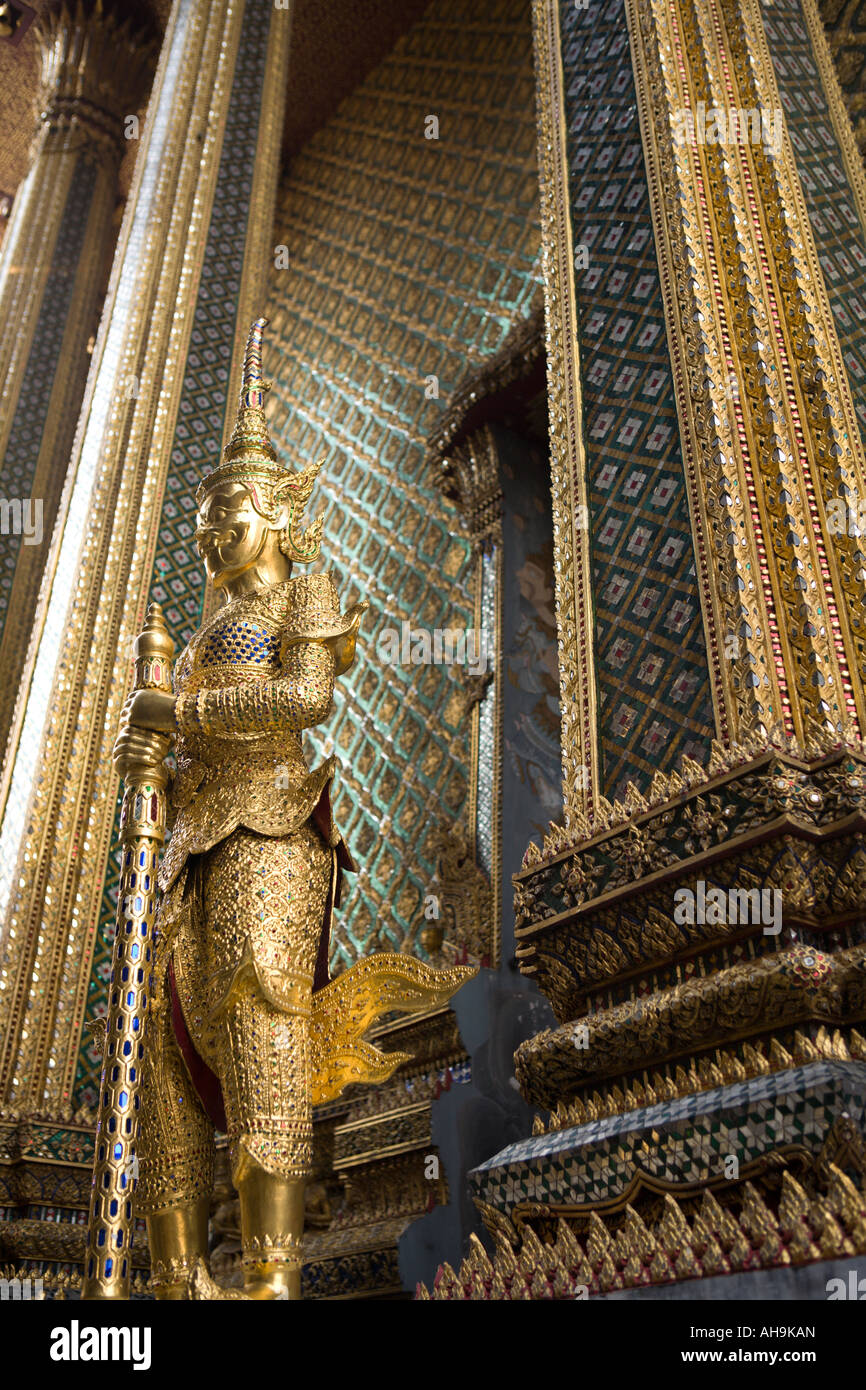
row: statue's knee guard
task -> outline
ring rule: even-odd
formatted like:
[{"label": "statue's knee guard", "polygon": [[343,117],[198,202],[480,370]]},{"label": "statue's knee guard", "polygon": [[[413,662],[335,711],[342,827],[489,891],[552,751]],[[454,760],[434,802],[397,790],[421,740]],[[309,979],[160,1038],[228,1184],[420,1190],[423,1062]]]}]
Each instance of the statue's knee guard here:
[{"label": "statue's knee guard", "polygon": [[303,1014],[287,1014],[267,1002],[250,980],[236,987],[232,1003],[222,1016],[223,1064],[221,1071],[233,1181],[237,1184],[247,1162],[273,1176],[288,1179],[304,1179],[312,1168],[312,1108],[309,1084],[309,1018]]}]

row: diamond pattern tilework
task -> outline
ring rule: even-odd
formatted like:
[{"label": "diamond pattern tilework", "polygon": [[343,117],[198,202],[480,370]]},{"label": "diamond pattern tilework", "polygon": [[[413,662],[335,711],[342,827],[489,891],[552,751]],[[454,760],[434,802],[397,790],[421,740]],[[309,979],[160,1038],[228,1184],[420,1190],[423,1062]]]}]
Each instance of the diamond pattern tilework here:
[{"label": "diamond pattern tilework", "polygon": [[[225,132],[212,215],[204,257],[154,567],[151,599],[161,603],[179,652],[199,625],[205,593],[202,563],[194,547],[195,491],[203,473],[219,458],[228,393],[234,401],[236,388],[228,380],[247,230],[247,218],[257,140],[267,41],[272,10],[263,5],[252,5],[245,17]],[[88,991],[87,1018],[103,1015],[110,972],[118,886],[118,824],[117,819],[103,887],[103,906]],[[76,1081],[76,1104],[95,1104],[102,1056],[83,1038]]]},{"label": "diamond pattern tilework", "polygon": [[856,407],[863,439],[866,445],[866,340],[862,329],[866,319],[866,242],[831,122],[825,96],[799,0],[777,0],[772,7],[764,8],[763,16],[780,95],[817,248]]},{"label": "diamond pattern tilework", "polygon": [[[332,970],[371,950],[412,948],[434,869],[431,834],[463,813],[468,781],[468,729],[450,726],[446,713],[455,685],[449,666],[384,666],[376,660],[377,639],[384,626],[471,627],[470,555],[438,493],[421,473],[425,443],[441,408],[431,391],[445,399],[468,367],[499,348],[512,322],[529,312],[539,241],[530,12],[521,0],[503,0],[492,15],[469,0],[434,0],[422,17],[302,151],[282,189],[275,240],[289,249],[289,269],[272,271],[269,305],[274,432],[288,462],[327,459],[317,490],[324,507],[324,555],[346,604],[361,593],[371,601],[355,666],[340,686],[336,719],[309,740],[318,755],[336,746],[343,770],[335,813],[361,867],[335,925]],[[439,119],[439,139],[424,138],[429,116]]]},{"label": "diamond pattern tilework", "polygon": [[500,1209],[508,1209],[521,1200],[569,1203],[607,1201],[624,1192],[638,1168],[665,1182],[687,1184],[722,1173],[725,1154],[736,1155],[742,1168],[754,1159],[782,1145],[801,1144],[817,1154],[834,1120],[845,1112],[866,1132],[865,1064],[857,1062],[816,1062],[800,1068],[777,1073],[513,1144],[469,1174],[473,1195]]},{"label": "diamond pattern tilework", "polygon": [[576,273],[594,574],[595,632],[605,796],[621,796],[628,780],[645,790],[656,770],[676,768],[683,753],[705,763],[713,727],[708,669],[673,388],[624,12],[621,0],[606,0],[584,8],[561,5],[568,150],[572,189],[572,220],[575,245],[587,247],[587,264]]},{"label": "diamond pattern tilework", "polygon": [[[27,362],[25,381],[12,423],[0,472],[0,495],[7,500],[31,498],[32,487],[79,259],[82,253],[98,168],[91,160],[79,158],[73,174],[60,226],[60,231],[46,280],[44,294]],[[0,539],[0,637],[3,630],[21,538],[4,534]],[[43,516],[43,536],[46,548],[54,517]]]}]

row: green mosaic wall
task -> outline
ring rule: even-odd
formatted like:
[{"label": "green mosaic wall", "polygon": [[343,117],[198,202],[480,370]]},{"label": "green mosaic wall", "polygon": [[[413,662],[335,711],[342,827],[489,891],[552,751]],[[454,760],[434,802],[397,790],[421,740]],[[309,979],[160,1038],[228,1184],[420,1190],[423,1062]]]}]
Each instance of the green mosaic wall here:
[{"label": "green mosaic wall", "polygon": [[[272,321],[268,371],[275,381],[273,427],[286,460],[296,465],[325,456],[318,492],[324,506],[325,564],[332,572],[346,604],[363,595],[372,603],[358,662],[341,685],[336,715],[325,733],[310,740],[318,754],[335,747],[344,769],[336,802],[338,820],[362,868],[335,926],[333,970],[372,950],[412,948],[435,866],[431,837],[463,814],[467,789],[469,732],[448,722],[455,670],[447,666],[379,667],[376,638],[386,626],[471,627],[469,547],[452,533],[454,518],[423,471],[424,447],[442,406],[425,395],[425,380],[434,375],[443,401],[469,367],[499,348],[513,320],[528,314],[539,247],[531,25],[523,0],[501,0],[493,16],[468,0],[436,0],[297,158],[281,191],[274,241],[288,248],[289,269],[273,270],[266,312]],[[439,118],[438,140],[424,138],[429,116]]]}]

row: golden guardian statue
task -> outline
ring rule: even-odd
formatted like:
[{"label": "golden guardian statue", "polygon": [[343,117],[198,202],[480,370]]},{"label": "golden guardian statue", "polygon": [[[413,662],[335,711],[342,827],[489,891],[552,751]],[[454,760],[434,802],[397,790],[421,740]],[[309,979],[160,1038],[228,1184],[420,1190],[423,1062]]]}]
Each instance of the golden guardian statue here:
[{"label": "golden guardian statue", "polygon": [[[332,820],[329,794],[335,759],[311,771],[302,752],[302,733],[330,715],[335,681],[351,668],[364,602],[343,613],[329,574],[293,575],[293,563],[316,560],[322,525],[300,526],[320,464],[295,472],[279,464],[263,411],[262,335],[267,319],[258,319],[249,333],[237,423],[221,464],[199,484],[196,540],[221,605],[194,636],[175,664],[172,683],[136,679],[113,758],[132,790],[165,787],[163,763],[173,736],[177,768],[169,794],[172,834],[159,866],[152,977],[145,1021],[137,1003],[108,1021],[90,1233],[95,1265],[89,1297],[124,1297],[109,1290],[112,1258],[99,1264],[100,1250],[129,1249],[131,1203],[100,1197],[126,1179],[112,1169],[111,1131],[124,1128],[121,1101],[108,1086],[126,1056],[142,1063],[121,1076],[123,1113],[131,1113],[130,1086],[138,1085],[134,1210],[147,1218],[154,1289],[158,1298],[300,1298],[305,1183],[312,1165],[312,1105],[337,1096],[347,1083],[384,1081],[406,1056],[380,1053],[362,1036],[384,1011],[414,1012],[441,1005],[474,971],[464,968],[436,971],[407,955],[369,956],[332,981],[328,979],[329,933],[343,873],[355,866]],[[223,1290],[205,1267],[216,1131],[225,1132],[241,1213],[244,1289]],[[115,981],[126,969],[121,917],[132,910],[132,892],[121,887]],[[170,638],[154,636],[162,615],[152,609],[142,652],[171,652]]]}]

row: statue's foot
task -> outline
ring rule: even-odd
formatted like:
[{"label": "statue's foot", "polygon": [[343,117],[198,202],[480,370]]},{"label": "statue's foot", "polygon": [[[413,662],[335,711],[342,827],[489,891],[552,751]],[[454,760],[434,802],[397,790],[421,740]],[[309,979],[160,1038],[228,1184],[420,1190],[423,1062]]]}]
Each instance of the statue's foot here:
[{"label": "statue's foot", "polygon": [[216,1282],[210,1274],[203,1258],[199,1257],[194,1264],[189,1279],[189,1298],[196,1301],[209,1300],[249,1300],[252,1295],[246,1291],[234,1288],[225,1288]]}]

